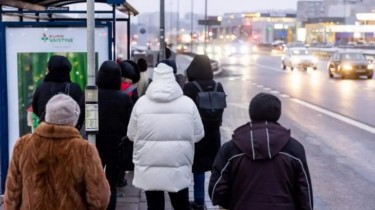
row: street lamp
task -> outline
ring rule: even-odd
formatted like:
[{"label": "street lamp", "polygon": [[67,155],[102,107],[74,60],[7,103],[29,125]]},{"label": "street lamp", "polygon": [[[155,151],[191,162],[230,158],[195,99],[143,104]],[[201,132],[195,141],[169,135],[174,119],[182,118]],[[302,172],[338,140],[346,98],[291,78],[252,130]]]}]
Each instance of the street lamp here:
[{"label": "street lamp", "polygon": [[165,58],[165,8],[164,3],[165,5],[165,0],[160,0],[160,38],[159,36],[160,42],[160,55],[159,59],[162,60],[166,59]]},{"label": "street lamp", "polygon": [[194,13],[194,0],[191,0],[191,53],[193,50],[193,38],[194,22],[194,18],[193,13],[194,15],[193,11]]},{"label": "street lamp", "polygon": [[208,0],[205,0],[205,27],[204,42],[204,54],[206,54],[207,42],[208,31],[207,27],[208,29],[207,25],[208,21],[207,22],[208,17],[207,14],[208,4]]},{"label": "street lamp", "polygon": [[179,0],[177,0],[177,24],[176,29],[177,27],[176,32],[176,47],[178,46],[179,42],[179,32],[180,28],[179,23],[180,19],[179,6]]}]

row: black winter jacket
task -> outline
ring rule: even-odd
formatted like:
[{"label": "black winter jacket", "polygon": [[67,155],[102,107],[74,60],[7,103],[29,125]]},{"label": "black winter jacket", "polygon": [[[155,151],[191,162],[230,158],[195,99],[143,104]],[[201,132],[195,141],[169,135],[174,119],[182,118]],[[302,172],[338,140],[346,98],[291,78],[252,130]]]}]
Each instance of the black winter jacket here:
[{"label": "black winter jacket", "polygon": [[99,89],[99,130],[96,143],[102,162],[118,165],[119,145],[122,138],[126,136],[127,132],[127,129],[133,105],[130,97],[125,92],[120,90],[121,76],[120,70],[116,71],[110,68],[115,68],[108,64],[104,64],[98,72],[97,81],[97,85]]},{"label": "black winter jacket", "polygon": [[257,123],[248,123],[235,130],[232,140],[224,144],[220,150],[215,160],[209,185],[209,195],[214,205],[219,205],[227,209],[236,210],[248,209],[265,210],[313,210],[313,197],[312,188],[309,171],[306,160],[304,148],[299,142],[290,137],[290,131],[276,123],[259,122]]},{"label": "black winter jacket", "polygon": [[[45,80],[38,86],[34,94],[32,104],[33,112],[38,116],[41,121],[44,121],[45,113],[45,108],[48,101],[55,95],[59,93],[63,93],[67,94],[73,98],[77,103],[80,107],[81,111],[76,127],[76,128],[80,130],[83,124],[84,120],[84,94],[79,85],[75,83],[71,83],[70,81],[57,81]],[[70,84],[68,89],[68,84]]]}]

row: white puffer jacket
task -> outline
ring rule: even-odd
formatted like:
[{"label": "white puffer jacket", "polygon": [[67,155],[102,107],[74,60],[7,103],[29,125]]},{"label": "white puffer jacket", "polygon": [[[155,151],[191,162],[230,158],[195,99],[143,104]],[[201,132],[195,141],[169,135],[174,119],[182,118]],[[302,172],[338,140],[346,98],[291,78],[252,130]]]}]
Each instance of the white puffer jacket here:
[{"label": "white puffer jacket", "polygon": [[188,187],[191,182],[191,175],[194,152],[194,144],[203,138],[204,134],[204,130],[199,113],[195,104],[191,99],[183,95],[181,88],[175,80],[173,73],[173,69],[164,64],[159,64],[155,70],[153,80],[147,88],[146,95],[141,97],[134,106],[131,116],[128,128],[128,136],[130,140],[134,142],[133,161],[135,165],[134,174],[133,185],[141,189],[148,191],[160,191],[177,192]]}]

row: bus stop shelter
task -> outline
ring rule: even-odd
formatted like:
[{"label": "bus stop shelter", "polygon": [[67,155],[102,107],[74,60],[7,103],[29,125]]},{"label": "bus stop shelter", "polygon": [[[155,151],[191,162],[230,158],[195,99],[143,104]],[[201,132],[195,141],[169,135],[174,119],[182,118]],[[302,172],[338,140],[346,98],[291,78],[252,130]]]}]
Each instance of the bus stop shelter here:
[{"label": "bus stop shelter", "polygon": [[[33,92],[44,76],[47,60],[52,54],[66,55],[73,65],[75,71],[71,73],[72,81],[77,82],[83,90],[87,84],[86,66],[85,62],[87,58],[86,25],[86,19],[87,9],[70,9],[72,5],[87,2],[84,0],[0,0],[0,141],[1,189],[3,193],[11,151],[18,137],[30,132],[28,112]],[[116,60],[119,47],[116,37],[121,35],[123,41],[126,40],[126,45],[121,47],[127,51],[125,58],[130,59],[130,26],[131,16],[136,16],[139,12],[124,0],[96,0],[95,3],[103,3],[107,8],[103,10],[95,10],[95,41],[96,67],[105,60]],[[126,35],[116,33],[120,28],[116,28],[117,23],[126,22]]]}]

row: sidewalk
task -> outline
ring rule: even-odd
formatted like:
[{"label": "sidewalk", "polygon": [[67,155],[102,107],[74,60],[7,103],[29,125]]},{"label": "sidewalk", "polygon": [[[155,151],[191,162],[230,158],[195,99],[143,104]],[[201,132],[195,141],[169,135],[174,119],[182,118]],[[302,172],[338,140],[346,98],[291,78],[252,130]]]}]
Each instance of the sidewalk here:
[{"label": "sidewalk", "polygon": [[[132,183],[133,173],[129,173],[125,176],[127,176],[128,184],[126,187],[118,189],[118,195],[117,206],[116,210],[147,210],[147,206],[145,194],[144,192],[134,187],[131,183]],[[218,210],[221,208],[212,206],[212,204],[207,193],[209,177],[210,177],[210,173],[206,173],[206,193],[205,197],[207,209],[210,210]],[[169,197],[167,193],[166,192],[165,197],[166,203],[165,201],[166,206],[165,210],[173,210],[170,204]],[[191,200],[193,198],[193,194],[192,185],[189,190],[189,196]],[[3,210],[3,199],[4,198],[0,197],[0,210]]]}]

